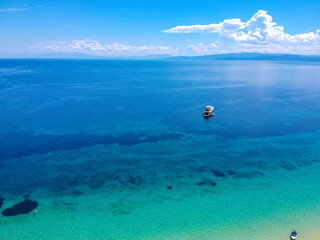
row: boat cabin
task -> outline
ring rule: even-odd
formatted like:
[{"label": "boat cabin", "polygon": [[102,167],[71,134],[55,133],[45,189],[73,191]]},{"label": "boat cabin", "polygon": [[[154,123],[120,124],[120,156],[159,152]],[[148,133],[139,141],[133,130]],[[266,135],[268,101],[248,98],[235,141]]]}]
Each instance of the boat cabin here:
[{"label": "boat cabin", "polygon": [[203,113],[203,117],[207,118],[213,116],[214,116],[213,109],[214,111],[214,107],[210,105],[207,105]]}]

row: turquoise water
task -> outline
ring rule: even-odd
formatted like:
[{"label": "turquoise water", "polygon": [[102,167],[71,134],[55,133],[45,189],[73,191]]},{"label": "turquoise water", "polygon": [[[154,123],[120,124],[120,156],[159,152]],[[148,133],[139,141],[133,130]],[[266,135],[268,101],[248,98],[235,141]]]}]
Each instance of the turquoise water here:
[{"label": "turquoise water", "polygon": [[[320,63],[305,62],[227,61],[133,61],[38,60],[0,60],[0,198],[4,199],[0,212],[26,199],[38,202],[38,206],[29,213],[12,216],[0,216],[0,234],[6,239],[255,239],[287,239],[291,230],[296,229],[300,239],[314,239],[320,226],[320,174]],[[208,120],[203,119],[202,112],[206,104],[214,105],[215,116]]]}]

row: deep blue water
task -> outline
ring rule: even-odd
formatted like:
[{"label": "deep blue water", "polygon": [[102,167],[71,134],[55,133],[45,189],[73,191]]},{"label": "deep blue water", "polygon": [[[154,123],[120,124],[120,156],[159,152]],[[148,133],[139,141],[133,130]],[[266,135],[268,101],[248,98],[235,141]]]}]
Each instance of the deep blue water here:
[{"label": "deep blue water", "polygon": [[[295,153],[299,150],[299,142],[313,141],[302,134],[317,133],[320,127],[320,64],[307,62],[229,61],[128,61],[76,60],[0,60],[0,196],[10,197],[27,193],[41,191],[47,196],[74,193],[81,194],[103,188],[107,191],[129,186],[143,188],[152,185],[168,184],[173,185],[177,182],[200,178],[211,173],[213,180],[228,174],[250,179],[264,175],[264,171],[280,167],[291,170],[320,160],[303,155],[297,158]],[[252,145],[249,149],[242,146],[235,148],[233,142],[241,139],[265,142],[264,147]],[[215,116],[208,120],[203,119],[202,112],[206,104],[214,105]],[[286,147],[277,148],[266,141],[273,137],[285,137]],[[289,163],[272,161],[284,155],[294,161]],[[236,173],[243,166],[254,167],[245,173]],[[253,162],[252,157],[263,158],[265,162]],[[203,138],[213,147],[202,145]]]}]

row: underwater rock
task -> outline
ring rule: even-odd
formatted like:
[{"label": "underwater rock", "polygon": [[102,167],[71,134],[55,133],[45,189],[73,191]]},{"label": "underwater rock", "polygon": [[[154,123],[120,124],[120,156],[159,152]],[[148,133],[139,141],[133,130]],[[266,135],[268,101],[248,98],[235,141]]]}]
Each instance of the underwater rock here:
[{"label": "underwater rock", "polygon": [[229,175],[235,175],[236,173],[236,172],[232,170],[228,170],[227,173]]},{"label": "underwater rock", "polygon": [[0,198],[0,208],[1,208],[3,204],[4,198]]},{"label": "underwater rock", "polygon": [[199,186],[206,185],[206,183],[202,181],[197,184]]},{"label": "underwater rock", "polygon": [[143,185],[144,181],[144,179],[140,176],[130,176],[128,182],[130,184],[134,185],[139,186]]},{"label": "underwater rock", "polygon": [[212,181],[202,181],[197,184],[199,186],[208,185],[215,186],[218,184]]},{"label": "underwater rock", "polygon": [[14,216],[22,214],[26,214],[29,213],[38,206],[38,203],[36,201],[28,200],[30,199],[25,199],[24,201],[17,204],[16,204],[10,208],[5,209],[2,213],[3,216]]},{"label": "underwater rock", "polygon": [[214,186],[217,184],[211,179],[206,177],[202,177],[201,181],[196,185],[200,186],[204,185],[211,186],[209,185]]},{"label": "underwater rock", "polygon": [[172,186],[167,186],[167,189],[172,189]]},{"label": "underwater rock", "polygon": [[219,170],[214,170],[214,169],[210,171],[217,177],[225,177],[226,176],[224,172],[223,174],[223,172]]}]

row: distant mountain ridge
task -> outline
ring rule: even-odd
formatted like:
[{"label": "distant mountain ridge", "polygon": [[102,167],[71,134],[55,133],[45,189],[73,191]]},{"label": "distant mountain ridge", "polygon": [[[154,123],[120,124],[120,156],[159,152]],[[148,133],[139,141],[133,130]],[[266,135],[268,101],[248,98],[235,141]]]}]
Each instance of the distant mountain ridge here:
[{"label": "distant mountain ridge", "polygon": [[318,55],[303,55],[281,54],[274,54],[252,53],[229,53],[227,54],[208,55],[196,56],[183,56],[173,57],[172,60],[263,60],[284,61],[320,61],[320,56]]}]

